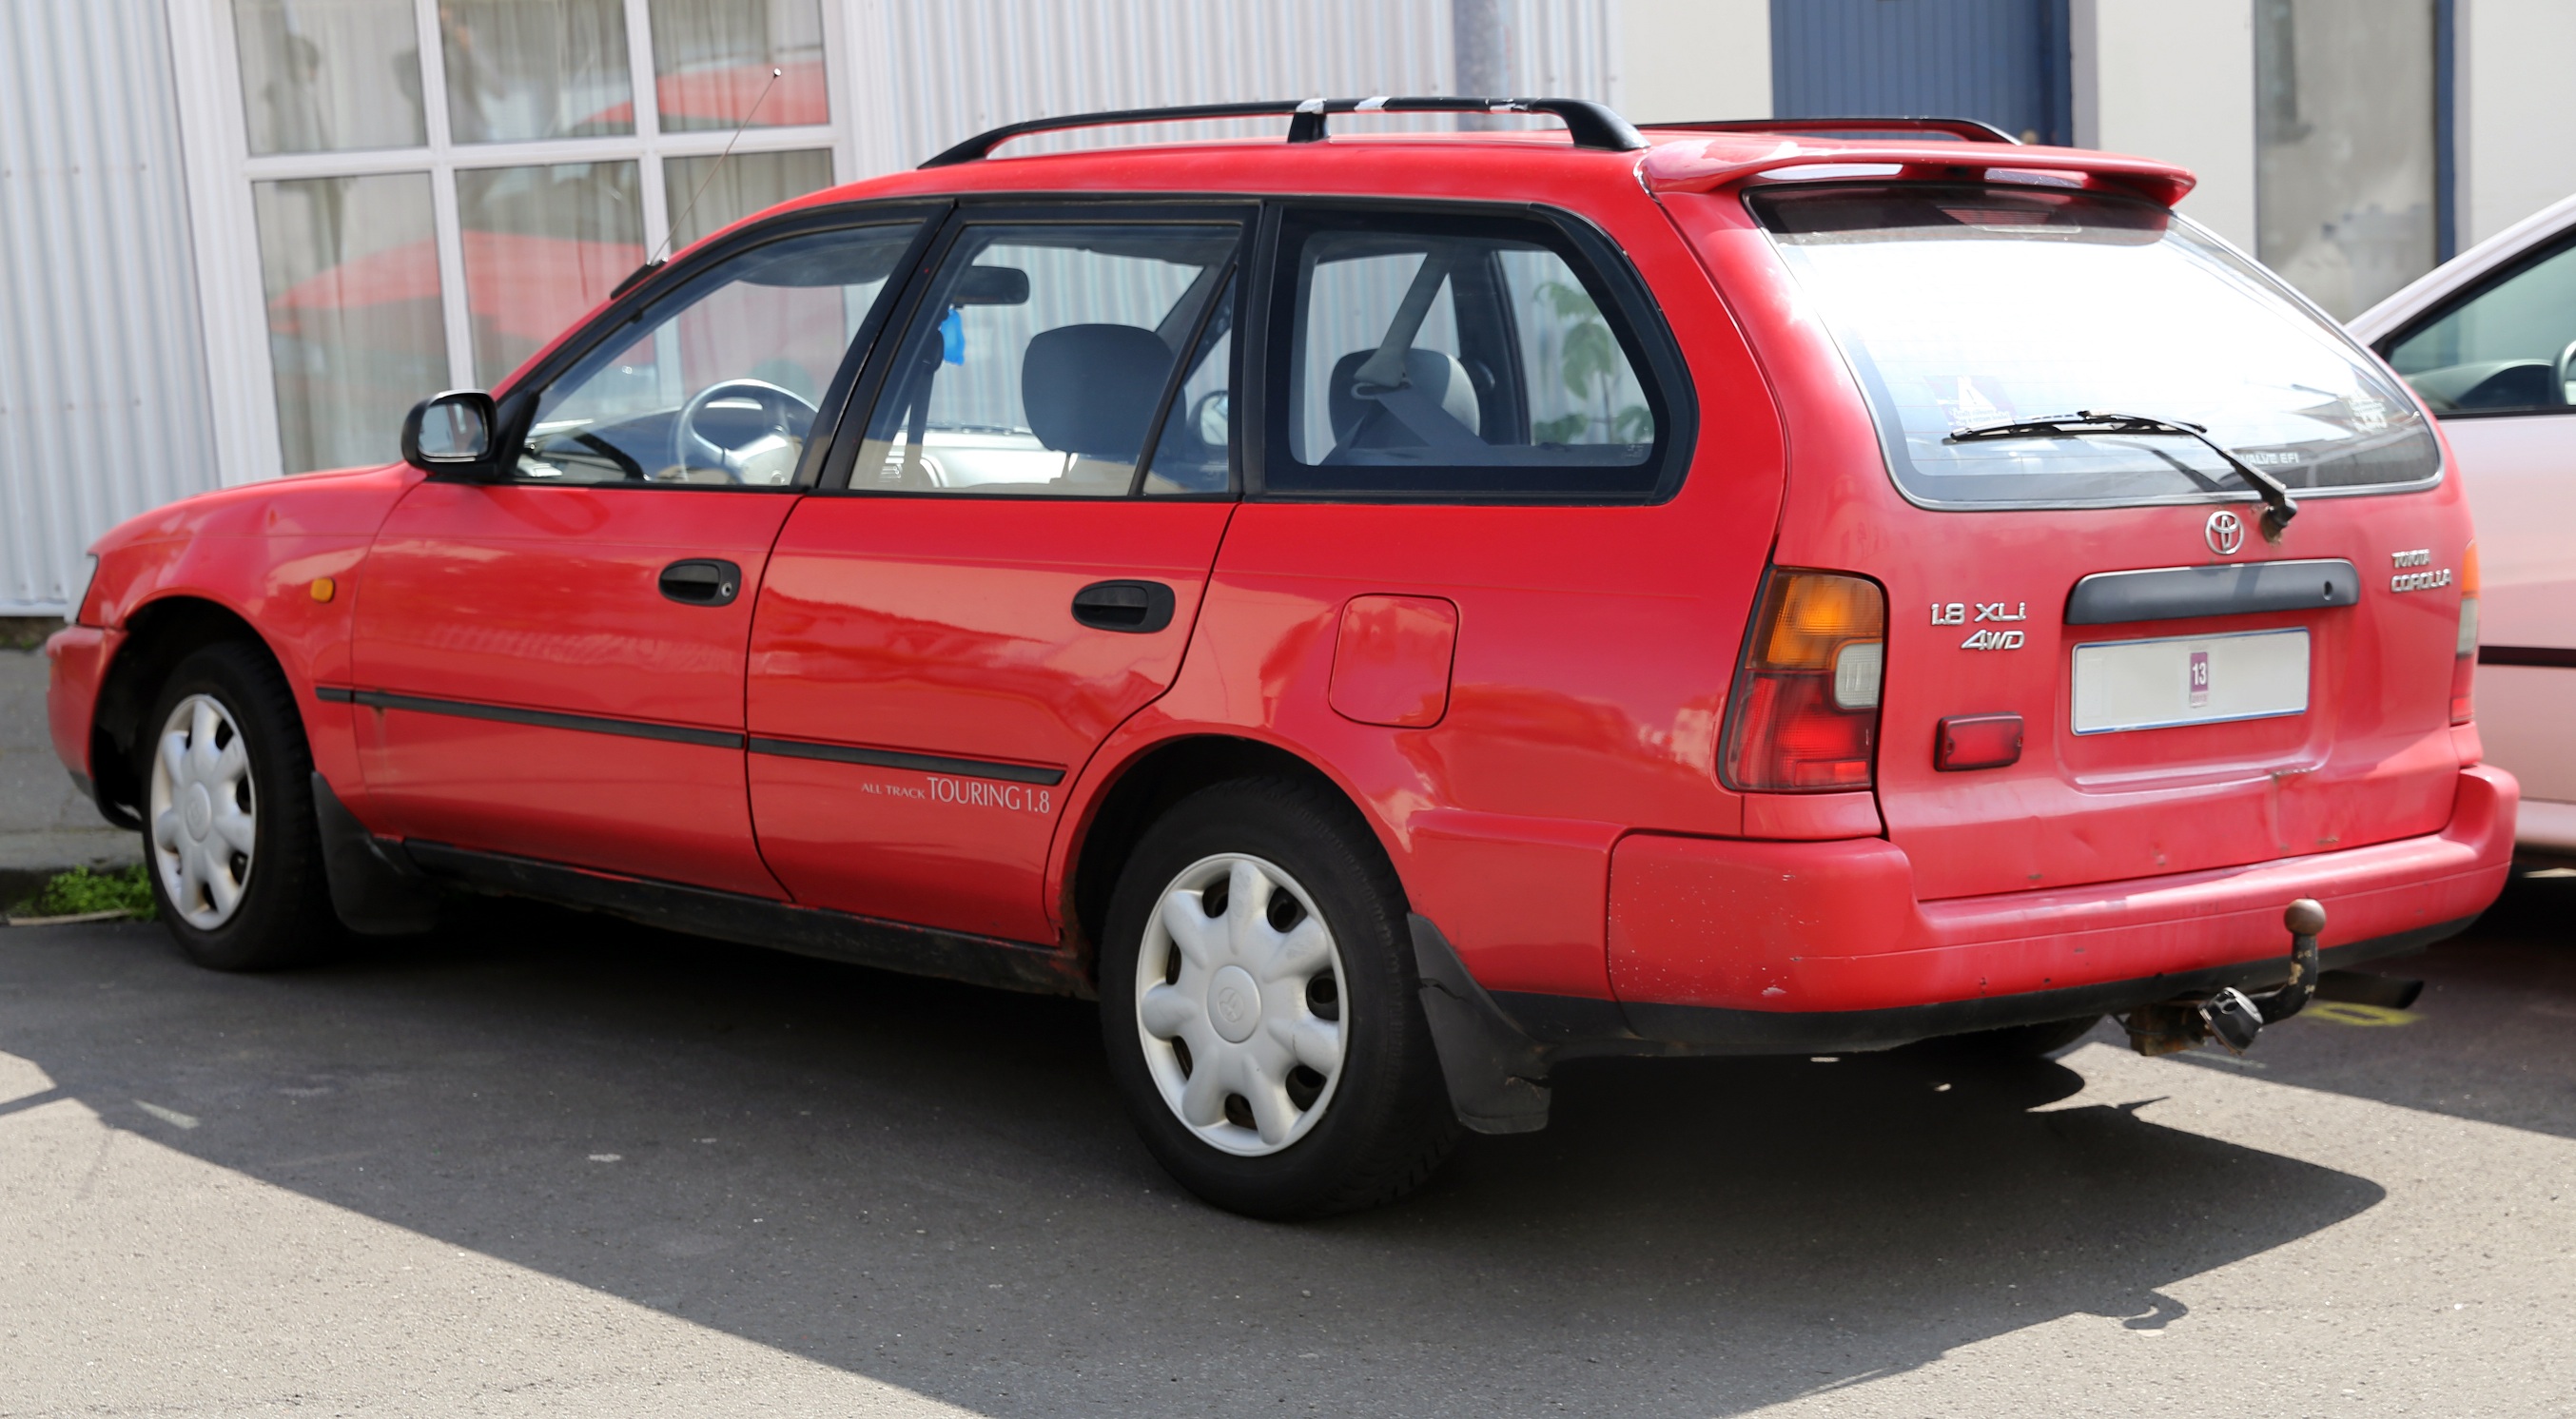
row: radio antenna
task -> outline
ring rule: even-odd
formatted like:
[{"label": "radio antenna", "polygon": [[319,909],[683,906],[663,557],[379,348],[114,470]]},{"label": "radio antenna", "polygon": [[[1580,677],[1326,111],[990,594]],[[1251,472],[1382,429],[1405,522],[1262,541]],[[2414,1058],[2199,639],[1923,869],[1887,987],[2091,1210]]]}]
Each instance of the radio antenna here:
[{"label": "radio antenna", "polygon": [[677,233],[693,211],[698,201],[731,154],[737,141],[756,115],[769,93],[782,76],[783,68],[773,67],[769,79],[739,123],[715,162],[702,179],[679,215],[667,224],[665,236],[655,256],[644,264],[646,270],[656,267],[667,257]]}]

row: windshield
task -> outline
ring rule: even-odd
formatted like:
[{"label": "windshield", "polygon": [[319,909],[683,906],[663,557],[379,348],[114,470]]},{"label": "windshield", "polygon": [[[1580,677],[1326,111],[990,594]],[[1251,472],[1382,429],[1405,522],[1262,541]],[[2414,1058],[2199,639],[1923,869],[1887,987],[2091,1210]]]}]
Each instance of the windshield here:
[{"label": "windshield", "polygon": [[2093,506],[2248,497],[2251,490],[2218,453],[2185,434],[2132,431],[1953,441],[1960,430],[2102,410],[2203,426],[2211,439],[2294,490],[2418,484],[2438,473],[2438,445],[2418,409],[2355,343],[2307,310],[2267,275],[2150,202],[2095,194],[1926,185],[1855,187],[1758,190],[1747,199],[1814,300],[1861,382],[1897,483],[1918,502],[1953,507]]}]

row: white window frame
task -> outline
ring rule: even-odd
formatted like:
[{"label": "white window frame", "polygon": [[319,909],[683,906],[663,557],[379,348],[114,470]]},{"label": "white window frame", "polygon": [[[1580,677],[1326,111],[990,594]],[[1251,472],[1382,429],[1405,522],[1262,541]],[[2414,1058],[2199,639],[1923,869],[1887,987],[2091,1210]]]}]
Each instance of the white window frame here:
[{"label": "white window frame", "polygon": [[648,0],[624,0],[635,131],[627,134],[521,142],[460,144],[450,140],[442,43],[435,0],[415,0],[426,144],[413,147],[252,156],[250,151],[231,0],[178,0],[168,7],[218,468],[225,486],[280,476],[284,470],[252,185],[257,182],[325,177],[424,173],[431,179],[449,388],[476,388],[455,179],[459,171],[542,164],[631,161],[637,163],[646,250],[659,255],[672,218],[690,197],[665,191],[663,159],[751,153],[820,149],[831,153],[835,184],[857,176],[847,19],[841,0],[819,0],[831,122],[814,125],[665,133],[659,127]]}]

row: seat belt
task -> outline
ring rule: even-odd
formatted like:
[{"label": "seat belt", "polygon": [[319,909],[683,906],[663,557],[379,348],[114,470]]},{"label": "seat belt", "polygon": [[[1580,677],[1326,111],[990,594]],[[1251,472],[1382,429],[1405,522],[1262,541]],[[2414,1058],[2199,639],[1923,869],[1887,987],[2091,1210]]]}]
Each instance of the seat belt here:
[{"label": "seat belt", "polygon": [[1427,252],[1376,351],[1353,373],[1353,396],[1374,401],[1430,447],[1447,453],[1489,447],[1476,432],[1412,385],[1405,361],[1442,283],[1448,278],[1451,261],[1447,251],[1435,248]]}]

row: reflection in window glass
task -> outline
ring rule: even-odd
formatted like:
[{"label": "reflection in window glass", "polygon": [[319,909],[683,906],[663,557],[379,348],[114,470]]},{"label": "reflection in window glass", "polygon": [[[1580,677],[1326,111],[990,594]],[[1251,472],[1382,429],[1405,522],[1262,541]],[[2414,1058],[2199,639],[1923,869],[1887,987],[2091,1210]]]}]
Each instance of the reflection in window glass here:
[{"label": "reflection in window glass", "polygon": [[418,43],[412,0],[235,0],[233,5],[250,154],[255,155],[419,146],[425,142]]},{"label": "reflection in window glass", "polygon": [[421,173],[255,183],[253,201],[262,264],[284,469],[289,473],[389,461],[398,456],[398,430],[409,406],[448,383],[429,177]]},{"label": "reflection in window glass", "polygon": [[736,221],[781,202],[832,185],[832,162],[829,150],[800,150],[770,153],[735,153],[728,158],[696,157],[666,159],[665,172],[666,203],[673,216],[672,249],[680,249]]},{"label": "reflection in window glass", "polygon": [[645,334],[587,357],[543,394],[519,475],[528,479],[585,483],[634,481],[775,487],[791,482],[812,420],[849,344],[918,230],[914,223],[797,236],[758,247],[695,280],[643,319]]},{"label": "reflection in window glass", "polygon": [[1317,232],[1300,242],[1287,452],[1298,465],[1271,475],[1272,486],[1306,491],[1617,492],[1649,487],[1657,421],[1641,381],[1610,322],[1565,256],[1540,241],[1376,229]]},{"label": "reflection in window glass", "polygon": [[634,127],[630,60],[623,0],[439,0],[451,136],[460,144],[630,133]]},{"label": "reflection in window glass", "polygon": [[2259,256],[2269,266],[2339,320],[2349,319],[2433,267],[2435,260],[2434,0],[2257,0],[2256,19]]},{"label": "reflection in window glass", "polygon": [[2390,348],[2389,360],[2435,411],[2512,409],[2563,410],[2576,404],[2576,247],[2566,247],[2498,281]]},{"label": "reflection in window glass", "polygon": [[[829,122],[820,9],[817,0],[652,0],[650,10],[660,127],[667,131],[730,130],[747,121],[758,127],[816,125]],[[772,69],[779,71],[772,88]]]},{"label": "reflection in window glass", "polygon": [[972,227],[951,250],[898,353],[858,455],[852,488],[1023,495],[1126,496],[1136,481],[1136,464],[1176,365],[1239,242],[1234,226],[1152,226]]},{"label": "reflection in window glass", "polygon": [[635,162],[611,162],[459,171],[456,181],[476,379],[488,387],[608,295],[644,259]]}]

